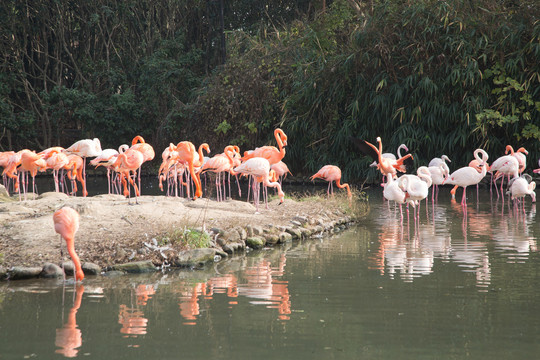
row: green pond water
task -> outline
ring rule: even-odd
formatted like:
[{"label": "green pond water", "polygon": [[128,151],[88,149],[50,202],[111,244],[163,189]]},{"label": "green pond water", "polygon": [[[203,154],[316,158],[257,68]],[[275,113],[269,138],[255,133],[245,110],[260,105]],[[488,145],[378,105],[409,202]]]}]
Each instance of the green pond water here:
[{"label": "green pond water", "polygon": [[481,190],[479,201],[474,190],[469,190],[467,214],[442,191],[437,204],[422,204],[419,221],[416,226],[411,213],[401,225],[398,209],[383,200],[380,189],[369,192],[370,214],[355,226],[333,236],[294,242],[280,247],[251,252],[197,271],[166,271],[162,273],[119,277],[86,277],[82,285],[54,280],[0,282],[0,359],[55,359],[67,357],[102,359],[477,359],[534,359],[540,352],[540,259],[537,247],[540,228],[536,215],[536,206],[527,198],[525,211],[515,211],[508,201],[490,200],[488,189]]}]

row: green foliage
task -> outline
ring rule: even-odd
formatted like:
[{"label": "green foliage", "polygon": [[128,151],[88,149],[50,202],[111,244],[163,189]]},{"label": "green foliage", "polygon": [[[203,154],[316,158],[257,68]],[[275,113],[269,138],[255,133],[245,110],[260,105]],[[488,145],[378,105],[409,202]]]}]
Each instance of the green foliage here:
[{"label": "green foliage", "polygon": [[198,230],[185,227],[183,228],[177,228],[170,231],[166,234],[159,238],[158,243],[160,246],[167,245],[177,245],[186,246],[191,249],[200,248],[205,248],[209,246],[210,242],[210,237],[206,232],[202,232]]},{"label": "green foliage", "polygon": [[[529,92],[530,86],[535,83],[527,80],[522,84],[507,75],[505,69],[498,62],[492,69],[488,69],[483,73],[486,80],[492,78],[494,87],[491,92],[496,97],[495,104],[492,109],[486,109],[476,114],[477,126],[475,130],[481,133],[482,137],[489,141],[490,134],[495,133],[494,128],[503,128],[514,130],[513,136],[519,141],[530,139],[540,140],[540,130],[537,123],[531,123],[531,120],[539,118],[540,108],[540,101],[534,101],[532,96]],[[531,79],[537,80],[540,74],[536,72]]]}]

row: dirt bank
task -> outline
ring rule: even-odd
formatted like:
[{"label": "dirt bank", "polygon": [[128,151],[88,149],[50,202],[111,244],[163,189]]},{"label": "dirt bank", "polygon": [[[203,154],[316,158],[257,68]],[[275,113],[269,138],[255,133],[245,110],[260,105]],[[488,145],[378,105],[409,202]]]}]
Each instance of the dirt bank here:
[{"label": "dirt bank", "polygon": [[[165,237],[176,229],[193,228],[210,228],[229,229],[238,226],[255,225],[262,227],[290,226],[293,218],[321,218],[330,221],[344,217],[350,210],[346,200],[339,196],[329,200],[319,197],[315,197],[299,200],[286,199],[280,206],[277,199],[270,202],[268,210],[261,206],[260,213],[256,213],[253,205],[244,201],[229,200],[219,203],[213,200],[203,199],[192,200],[160,196],[140,196],[138,205],[129,204],[127,199],[119,195],[100,195],[86,198],[78,197],[69,197],[65,194],[48,192],[41,195],[35,200],[20,201],[7,198],[0,198],[0,266],[7,268],[14,266],[42,266],[45,262],[61,263],[59,235],[54,232],[52,217],[54,211],[64,206],[70,206],[78,210],[81,216],[80,227],[76,237],[76,250],[83,262],[91,262],[104,267],[130,261],[145,260],[160,261],[159,254],[144,252],[145,242],[162,245]],[[177,242],[174,247],[179,251],[188,247],[185,243]],[[69,258],[65,254],[64,261]]]}]

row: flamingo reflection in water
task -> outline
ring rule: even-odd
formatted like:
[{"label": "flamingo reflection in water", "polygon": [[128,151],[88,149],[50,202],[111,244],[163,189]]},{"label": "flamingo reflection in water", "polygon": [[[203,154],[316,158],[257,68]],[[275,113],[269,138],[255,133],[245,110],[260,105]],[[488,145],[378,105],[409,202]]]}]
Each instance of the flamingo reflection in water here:
[{"label": "flamingo reflection in water", "polygon": [[144,313],[140,307],[146,306],[148,301],[155,292],[155,285],[148,285],[142,284],[137,286],[135,290],[136,300],[136,307],[129,307],[125,304],[121,304],[119,308],[119,318],[118,323],[122,325],[120,332],[126,335],[123,337],[136,337],[139,335],[145,335],[148,323],[148,319],[144,317]]},{"label": "flamingo reflection in water", "polygon": [[82,300],[82,296],[84,292],[84,286],[81,284],[77,284],[75,290],[75,299],[74,304],[69,313],[67,321],[62,328],[56,329],[56,334],[55,345],[59,348],[54,352],[70,358],[75,357],[78,355],[78,350],[82,344],[82,333],[77,325],[76,314],[81,305]]},{"label": "flamingo reflection in water", "polygon": [[196,325],[196,320],[200,312],[200,308],[199,299],[211,300],[215,294],[225,294],[230,298],[229,305],[233,306],[237,304],[237,297],[242,296],[258,299],[250,302],[253,304],[263,304],[270,308],[278,308],[278,319],[283,320],[288,320],[291,310],[290,295],[288,289],[288,281],[278,280],[274,277],[283,276],[286,259],[284,254],[282,254],[277,267],[272,267],[270,261],[265,259],[257,259],[256,263],[244,270],[246,282],[240,282],[238,277],[233,274],[226,274],[210,278],[207,282],[198,283],[193,286],[186,286],[181,292],[179,307],[181,316],[185,320],[184,325]]}]

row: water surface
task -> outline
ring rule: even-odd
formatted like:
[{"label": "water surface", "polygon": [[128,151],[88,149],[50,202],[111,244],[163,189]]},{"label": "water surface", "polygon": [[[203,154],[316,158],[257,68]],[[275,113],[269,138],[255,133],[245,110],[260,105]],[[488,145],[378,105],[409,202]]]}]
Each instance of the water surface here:
[{"label": "water surface", "polygon": [[536,218],[535,205],[527,199],[525,211],[514,211],[510,203],[489,199],[489,193],[482,189],[478,201],[474,191],[469,193],[467,212],[442,192],[437,204],[422,204],[417,225],[410,214],[401,224],[399,212],[394,205],[383,202],[381,192],[377,189],[369,192],[370,214],[356,226],[334,236],[291,243],[281,247],[258,251],[213,265],[203,271],[167,271],[158,274],[118,277],[87,277],[80,286],[55,280],[19,281],[0,284],[0,359],[84,357],[99,359],[146,358],[173,359],[251,359],[259,357],[266,359],[485,359],[536,358],[540,350],[540,284],[538,277],[540,266],[537,243],[540,227]]}]

